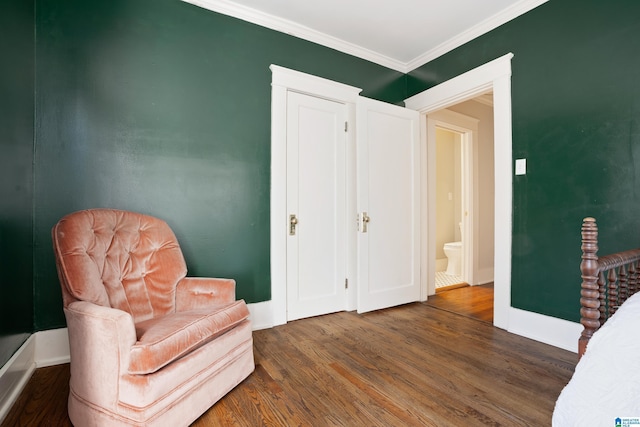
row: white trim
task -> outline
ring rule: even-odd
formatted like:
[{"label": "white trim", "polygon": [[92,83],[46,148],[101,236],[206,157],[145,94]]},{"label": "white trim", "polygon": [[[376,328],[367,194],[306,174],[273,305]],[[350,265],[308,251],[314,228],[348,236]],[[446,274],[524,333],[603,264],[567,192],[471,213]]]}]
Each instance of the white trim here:
[{"label": "white trim", "polygon": [[[288,69],[271,64],[272,78],[271,126],[271,189],[270,212],[271,221],[270,228],[271,243],[270,247],[271,273],[271,293],[272,325],[281,325],[287,323],[286,250],[287,227],[286,196],[287,179],[286,150],[286,127],[287,91],[291,90],[346,104],[350,128],[353,129],[355,113],[355,104],[362,89],[346,85],[308,74]],[[347,294],[347,308],[352,309],[356,287],[350,285]],[[348,260],[347,275],[350,284],[356,283],[352,260]],[[351,131],[347,135],[349,148],[355,146],[355,132]],[[347,177],[349,190],[354,184],[352,179]],[[348,162],[354,154],[351,148],[348,152]]]},{"label": "white trim", "polygon": [[515,308],[510,308],[509,325],[508,331],[515,334],[576,353],[578,349],[578,340],[583,329],[582,324]]},{"label": "white trim", "polygon": [[407,72],[414,70],[427,63],[500,26],[510,21],[547,2],[549,0],[521,0],[493,16],[488,18],[465,31],[446,41],[424,53],[405,64]]},{"label": "white trim", "polygon": [[486,267],[488,268],[480,269],[478,270],[476,280],[477,278],[475,285],[482,285],[486,284],[491,283],[494,281],[494,268],[492,267]]},{"label": "white trim", "polygon": [[[513,53],[509,53],[475,68],[429,89],[415,95],[405,100],[405,104],[407,108],[417,109],[422,112],[430,112],[439,110],[489,92],[492,91],[493,81],[501,77],[511,77],[511,67],[510,62],[513,57]],[[496,102],[495,92],[494,94],[494,106]]]},{"label": "white trim", "polygon": [[271,280],[271,297],[272,321],[273,325],[286,324],[287,293],[286,284],[287,271],[286,256],[286,209],[286,189],[287,177],[286,170],[287,166],[286,139],[286,117],[287,87],[272,85],[271,114],[271,183],[270,206],[270,258]]},{"label": "white trim", "polygon": [[521,0],[506,9],[420,55],[408,62],[397,60],[357,45],[276,16],[226,0],[182,0],[182,1],[219,13],[230,16],[327,47],[386,67],[403,73],[407,73],[452,50],[543,4],[549,0]]},{"label": "white trim", "polygon": [[36,368],[46,367],[70,362],[70,354],[67,328],[50,330],[40,331],[33,334],[26,340],[13,356],[0,370],[0,423],[4,419],[31,377]]},{"label": "white trim", "polygon": [[383,66],[403,73],[407,72],[406,64],[400,61],[338,38],[285,19],[248,7],[224,0],[182,0],[184,1],[209,10],[233,17],[255,24],[336,50]]},{"label": "white trim", "polygon": [[68,333],[67,328],[59,328],[50,330],[40,331],[35,333],[36,343],[35,359],[37,368],[51,366],[70,362],[70,357]]},{"label": "white trim", "polygon": [[3,367],[0,368],[0,424],[4,420],[15,401],[16,401],[32,375],[36,367],[35,357],[36,345],[36,337],[32,334],[22,345]]},{"label": "white trim", "polygon": [[[426,301],[429,295],[434,294],[436,289],[435,278],[435,272],[439,271],[434,261],[436,258],[436,244],[430,245],[429,236],[435,235],[436,220],[435,215],[429,215],[430,207],[435,206],[436,198],[435,192],[429,192],[428,183],[436,181],[436,172],[434,167],[431,167],[431,160],[436,158],[436,148],[435,144],[428,144],[428,124],[427,115],[420,113],[420,136],[421,192],[420,201],[421,212],[426,213],[421,216],[422,223],[421,230],[421,260],[420,271],[421,288],[420,301]],[[405,105],[410,108],[407,103],[405,99]]]},{"label": "white trim", "polygon": [[[512,228],[512,152],[511,115],[511,59],[514,55],[510,53],[405,100],[406,107],[422,112],[423,116],[469,99],[492,90],[494,94],[495,209],[494,218],[495,227],[494,284],[494,326],[509,330],[509,316],[511,304],[511,250]],[[430,231],[423,227],[423,242],[427,242]],[[426,140],[422,147],[427,148]],[[434,154],[428,152],[425,157]]]},{"label": "white trim", "polygon": [[350,102],[355,103],[358,99],[360,93],[362,89],[320,77],[293,70],[272,64],[269,68],[272,72],[272,86],[279,86],[290,90],[344,103]]},{"label": "white trim", "polygon": [[252,326],[252,330],[257,330],[266,329],[270,328],[274,326],[273,315],[273,310],[271,301],[247,304],[250,314],[250,318]]}]

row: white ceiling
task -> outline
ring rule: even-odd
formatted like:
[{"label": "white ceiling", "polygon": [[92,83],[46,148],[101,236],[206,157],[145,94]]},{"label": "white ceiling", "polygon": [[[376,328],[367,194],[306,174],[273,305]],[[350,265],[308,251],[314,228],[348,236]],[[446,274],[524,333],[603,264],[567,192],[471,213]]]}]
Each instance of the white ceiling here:
[{"label": "white ceiling", "polygon": [[548,0],[316,0],[183,0],[193,4],[280,31],[336,49],[402,72],[407,72],[538,6]]}]

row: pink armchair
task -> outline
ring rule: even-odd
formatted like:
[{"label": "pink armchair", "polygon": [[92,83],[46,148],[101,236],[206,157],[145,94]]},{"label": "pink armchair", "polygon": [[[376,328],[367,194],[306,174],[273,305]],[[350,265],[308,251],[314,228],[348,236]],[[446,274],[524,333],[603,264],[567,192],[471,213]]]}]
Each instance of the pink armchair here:
[{"label": "pink armchair", "polygon": [[62,218],[52,229],[53,243],[68,329],[71,359],[70,392],[68,406],[70,419],[77,426],[177,426],[190,424],[254,370],[252,335],[248,309],[243,300],[235,301],[235,281],[228,279],[186,278],[186,265],[175,235],[164,221],[137,213],[107,209],[94,209],[72,213]]}]

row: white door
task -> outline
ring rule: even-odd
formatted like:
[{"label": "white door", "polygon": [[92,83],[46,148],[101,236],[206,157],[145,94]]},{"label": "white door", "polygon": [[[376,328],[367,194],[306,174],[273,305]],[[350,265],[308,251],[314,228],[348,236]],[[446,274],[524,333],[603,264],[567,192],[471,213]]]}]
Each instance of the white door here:
[{"label": "white door", "polygon": [[288,224],[287,249],[287,320],[291,320],[345,310],[346,306],[345,274],[346,264],[346,229],[345,225],[346,203],[346,140],[345,125],[347,112],[345,104],[288,91],[287,98],[287,217]]},{"label": "white door", "polygon": [[357,242],[358,246],[357,262],[358,266],[358,309],[360,313],[420,300],[420,166],[419,143],[419,112],[369,99],[363,98],[357,104],[357,203],[359,227]]}]

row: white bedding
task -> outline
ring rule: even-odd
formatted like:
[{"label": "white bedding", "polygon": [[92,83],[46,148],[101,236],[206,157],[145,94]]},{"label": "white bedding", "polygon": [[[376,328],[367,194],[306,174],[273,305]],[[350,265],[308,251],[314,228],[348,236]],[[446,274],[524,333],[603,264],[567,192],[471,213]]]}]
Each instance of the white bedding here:
[{"label": "white bedding", "polygon": [[552,423],[553,427],[566,427],[573,426],[616,427],[615,418],[640,418],[640,292],[627,300],[614,315],[594,334],[589,343],[586,352],[576,367],[573,377],[561,393],[556,403]]}]

